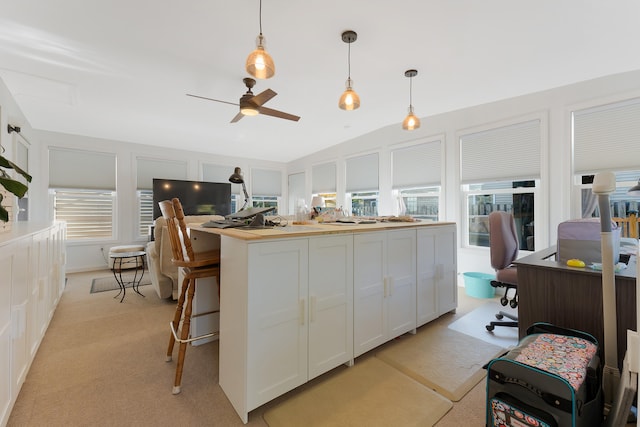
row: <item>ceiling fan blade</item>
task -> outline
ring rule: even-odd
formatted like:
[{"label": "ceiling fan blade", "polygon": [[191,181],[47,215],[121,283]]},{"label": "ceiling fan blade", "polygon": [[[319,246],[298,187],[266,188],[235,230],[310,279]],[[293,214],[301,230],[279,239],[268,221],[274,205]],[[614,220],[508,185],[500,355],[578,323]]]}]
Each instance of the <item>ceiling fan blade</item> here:
[{"label": "ceiling fan blade", "polygon": [[244,115],[240,112],[238,112],[236,116],[232,119],[230,123],[235,123],[239,121],[240,119],[244,117]]},{"label": "ceiling fan blade", "polygon": [[196,98],[223,103],[237,106],[240,104],[236,103],[220,100],[215,99],[197,95],[189,94],[185,94],[188,96]]},{"label": "ceiling fan blade", "polygon": [[270,89],[266,89],[266,90],[251,98],[250,102],[259,107],[261,106],[271,99],[277,95],[277,93]]},{"label": "ceiling fan blade", "polygon": [[259,107],[258,109],[260,113],[266,115],[275,117],[294,121],[297,121],[301,118],[298,116],[264,107]]}]

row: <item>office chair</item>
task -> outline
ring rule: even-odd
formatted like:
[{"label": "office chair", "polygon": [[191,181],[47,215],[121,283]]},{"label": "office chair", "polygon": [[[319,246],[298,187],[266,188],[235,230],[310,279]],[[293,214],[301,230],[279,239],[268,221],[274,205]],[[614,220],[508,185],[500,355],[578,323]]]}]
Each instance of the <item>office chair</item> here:
[{"label": "office chair", "polygon": [[[505,288],[505,295],[499,300],[503,306],[509,304],[511,308],[516,308],[518,303],[517,286],[517,268],[511,264],[517,258],[519,245],[516,230],[515,222],[512,214],[500,211],[494,211],[489,216],[489,232],[491,265],[496,272],[496,280],[491,281],[491,286]],[[501,311],[495,315],[498,321],[492,321],[486,325],[486,329],[491,332],[497,326],[518,327],[517,316]],[[505,316],[510,321],[501,321]],[[510,291],[513,291],[510,298]]]}]

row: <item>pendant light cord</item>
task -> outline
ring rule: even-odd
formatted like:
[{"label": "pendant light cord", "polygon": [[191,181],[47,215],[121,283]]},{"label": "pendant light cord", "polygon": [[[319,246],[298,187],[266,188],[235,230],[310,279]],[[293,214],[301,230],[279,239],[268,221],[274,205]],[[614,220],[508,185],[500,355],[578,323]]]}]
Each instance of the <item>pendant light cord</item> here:
[{"label": "pendant light cord", "polygon": [[412,107],[412,81],[413,77],[411,77],[410,80],[410,107]]},{"label": "pendant light cord", "polygon": [[351,42],[349,42],[348,45],[348,77],[350,80],[350,50]]},{"label": "pendant light cord", "polygon": [[262,11],[262,0],[260,0],[259,5],[259,22],[260,34],[262,37],[262,23],[261,19]]}]

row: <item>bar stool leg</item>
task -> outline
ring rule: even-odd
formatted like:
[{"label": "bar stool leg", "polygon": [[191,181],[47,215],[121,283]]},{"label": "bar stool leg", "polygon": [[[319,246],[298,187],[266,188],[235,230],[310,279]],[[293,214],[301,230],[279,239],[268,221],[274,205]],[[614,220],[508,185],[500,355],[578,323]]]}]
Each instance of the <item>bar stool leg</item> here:
[{"label": "bar stool leg", "polygon": [[176,372],[173,390],[172,391],[173,394],[179,394],[181,390],[181,381],[187,344],[186,340],[189,338],[191,317],[192,313],[192,303],[195,292],[196,280],[194,279],[189,279],[187,301],[182,329],[180,346],[179,347],[178,360],[176,368]]},{"label": "bar stool leg", "polygon": [[[185,277],[182,283],[182,291],[180,294],[174,316],[173,323],[172,321],[174,331],[178,331],[179,325],[182,315],[183,307],[189,283],[189,279]],[[171,332],[167,351],[166,360],[168,362],[172,360],[172,354],[175,342],[175,338],[173,332]]]}]

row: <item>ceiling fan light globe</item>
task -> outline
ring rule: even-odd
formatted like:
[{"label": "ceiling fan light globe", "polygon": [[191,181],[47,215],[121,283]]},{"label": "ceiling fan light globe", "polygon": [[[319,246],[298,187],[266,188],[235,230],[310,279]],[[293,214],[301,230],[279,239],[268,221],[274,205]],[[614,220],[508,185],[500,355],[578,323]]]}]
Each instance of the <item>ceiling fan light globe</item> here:
[{"label": "ceiling fan light globe", "polygon": [[246,62],[246,72],[258,79],[267,79],[273,77],[275,73],[275,65],[273,59],[265,49],[265,38],[260,34],[257,39],[257,48],[248,55]]},{"label": "ceiling fan light globe", "polygon": [[259,111],[253,107],[242,107],[240,110],[241,113],[246,116],[255,116],[259,114]]}]

